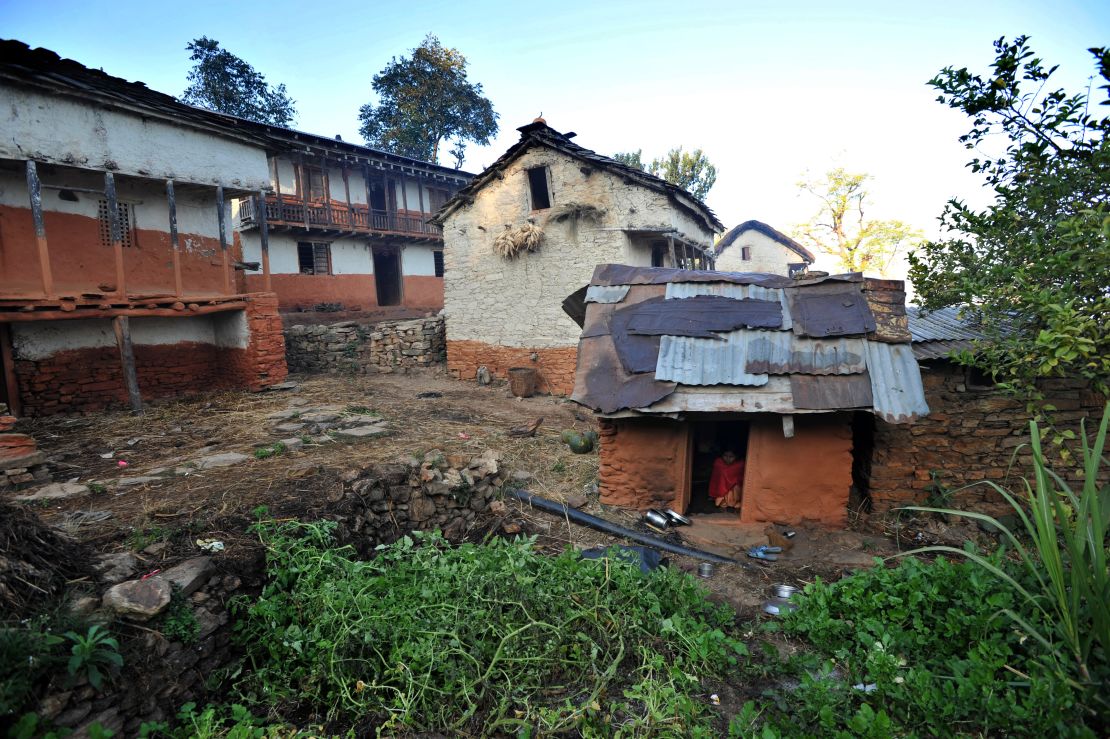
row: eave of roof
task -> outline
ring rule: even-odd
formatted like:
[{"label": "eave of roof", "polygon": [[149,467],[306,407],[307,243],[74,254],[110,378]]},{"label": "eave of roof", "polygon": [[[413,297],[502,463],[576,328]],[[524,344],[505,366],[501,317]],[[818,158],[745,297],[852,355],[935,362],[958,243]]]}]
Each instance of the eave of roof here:
[{"label": "eave of roof", "polygon": [[732,245],[741,234],[749,230],[754,230],[768,237],[794,252],[804,259],[807,263],[812,264],[816,259],[815,255],[803,246],[793,239],[767,224],[757,220],[748,220],[732,228],[719,240],[716,250],[717,256],[726,248]]},{"label": "eave of roof", "polygon": [[724,226],[710,208],[685,190],[660,178],[575,144],[570,140],[570,136],[559,133],[541,121],[517,128],[521,133],[521,138],[490,166],[474,178],[469,185],[461,190],[434,215],[430,222],[442,225],[445,219],[462,206],[473,201],[474,195],[493,179],[513,161],[534,146],[545,146],[596,167],[606,170],[631,182],[665,194],[679,207],[703,221],[710,232],[721,232]]}]

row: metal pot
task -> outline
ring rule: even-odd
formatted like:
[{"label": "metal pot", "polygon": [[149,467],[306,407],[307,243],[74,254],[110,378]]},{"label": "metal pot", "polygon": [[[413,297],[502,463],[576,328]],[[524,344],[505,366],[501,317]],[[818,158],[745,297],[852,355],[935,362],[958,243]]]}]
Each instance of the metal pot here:
[{"label": "metal pot", "polygon": [[774,598],[764,603],[763,607],[763,611],[772,615],[782,615],[797,609],[796,604],[789,600],[778,598]]},{"label": "metal pot", "polygon": [[773,592],[776,598],[788,599],[799,592],[797,587],[787,584],[777,584],[773,586]]},{"label": "metal pot", "polygon": [[698,573],[700,577],[708,579],[714,574],[714,565],[709,562],[703,562],[699,564]]},{"label": "metal pot", "polygon": [[672,509],[667,509],[665,513],[674,523],[682,525],[690,525],[691,523],[690,519],[677,512]]},{"label": "metal pot", "polygon": [[652,509],[647,511],[644,515],[645,522],[660,529],[665,529],[669,526],[671,519],[666,515],[657,510]]}]

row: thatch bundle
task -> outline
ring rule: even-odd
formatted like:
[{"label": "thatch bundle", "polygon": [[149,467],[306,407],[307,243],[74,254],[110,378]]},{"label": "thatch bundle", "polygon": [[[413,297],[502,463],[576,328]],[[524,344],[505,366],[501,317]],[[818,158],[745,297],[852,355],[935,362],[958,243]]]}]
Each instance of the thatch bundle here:
[{"label": "thatch bundle", "polygon": [[46,525],[30,510],[6,503],[0,503],[0,613],[16,618],[29,616],[62,594],[68,581],[91,575],[91,553],[82,545]]},{"label": "thatch bundle", "polygon": [[505,230],[495,238],[493,245],[495,253],[506,259],[513,259],[525,252],[535,252],[539,248],[543,234],[542,230],[534,224],[527,222],[514,229],[507,226]]}]

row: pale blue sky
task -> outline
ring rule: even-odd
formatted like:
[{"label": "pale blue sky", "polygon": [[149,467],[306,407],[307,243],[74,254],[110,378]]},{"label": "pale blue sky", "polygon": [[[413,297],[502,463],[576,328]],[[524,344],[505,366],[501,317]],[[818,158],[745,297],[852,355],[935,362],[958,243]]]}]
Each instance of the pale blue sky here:
[{"label": "pale blue sky", "polygon": [[1061,84],[1084,85],[1094,69],[1086,47],[1110,44],[1110,2],[1091,0],[1047,2],[951,1],[905,4],[890,2],[550,2],[533,4],[502,2],[206,2],[16,2],[0,0],[0,37],[15,38],[171,94],[181,94],[190,64],[184,47],[192,38],[207,34],[256,67],[273,83],[284,82],[299,108],[296,128],[357,141],[357,107],[371,98],[370,78],[394,56],[406,53],[430,31],[468,56],[471,79],[482,84],[501,117],[502,132],[490,147],[470,147],[465,167],[478,172],[518,138],[515,129],[541,112],[554,128],[579,132],[578,143],[603,153],[642,148],[647,159],[679,144],[704,148],[721,173],[708,201],[727,226],[755,217],[785,231],[811,214],[814,205],[794,187],[801,174],[837,165],[874,174],[875,215],[905,219],[930,233],[948,196],[982,199],[978,182],[962,166],[970,156],[955,139],[967,129],[967,119],[937,103],[925,82],[946,64],[986,71],[995,37],[1027,33],[1041,57],[1061,65]]}]

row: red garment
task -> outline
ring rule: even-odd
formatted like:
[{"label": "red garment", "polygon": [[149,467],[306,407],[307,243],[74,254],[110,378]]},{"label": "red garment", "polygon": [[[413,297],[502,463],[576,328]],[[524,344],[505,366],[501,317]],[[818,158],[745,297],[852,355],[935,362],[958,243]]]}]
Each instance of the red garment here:
[{"label": "red garment", "polygon": [[714,463],[709,486],[709,495],[715,499],[724,498],[731,491],[738,486],[742,486],[745,467],[743,460],[738,460],[729,465],[721,458],[717,458]]}]

